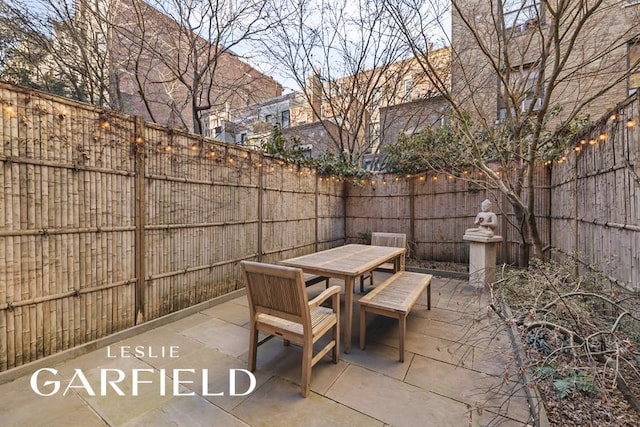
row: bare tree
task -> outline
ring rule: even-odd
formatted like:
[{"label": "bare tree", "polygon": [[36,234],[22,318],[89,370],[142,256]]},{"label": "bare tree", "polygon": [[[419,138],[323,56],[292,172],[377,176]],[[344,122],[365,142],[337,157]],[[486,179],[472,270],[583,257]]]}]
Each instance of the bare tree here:
[{"label": "bare tree", "polygon": [[[213,108],[224,109],[225,104],[236,107],[279,95],[282,89],[274,80],[264,75],[240,60],[234,49],[244,50],[247,43],[263,34],[272,24],[270,16],[271,4],[261,1],[250,2],[177,0],[146,3],[134,0],[125,14],[114,21],[119,45],[123,50],[119,56],[122,67],[129,71],[122,79],[128,79],[127,86],[133,86],[140,96],[149,115],[157,121],[162,110],[167,110],[176,122],[198,133],[203,133],[205,112]],[[159,97],[158,90],[163,92]]]},{"label": "bare tree", "polygon": [[277,62],[280,72],[286,78],[293,80],[301,90],[307,105],[311,107],[312,116],[300,119],[307,122],[319,121],[330,138],[329,151],[342,155],[348,162],[357,161],[364,153],[377,150],[378,142],[376,135],[380,121],[379,112],[380,107],[398,102],[404,91],[404,80],[411,72],[410,52],[402,41],[396,37],[396,29],[384,8],[375,2],[361,2],[331,1],[319,3],[295,0],[280,8],[280,25],[275,27],[262,47],[263,51]]},{"label": "bare tree", "polygon": [[12,35],[12,43],[5,46],[5,59],[1,73],[3,79],[14,83],[33,87],[94,104],[117,109],[117,105],[110,104],[113,99],[111,71],[109,65],[109,28],[106,17],[96,18],[93,11],[84,3],[67,0],[42,0],[36,1],[10,0],[2,4],[2,30]]},{"label": "bare tree", "polygon": [[452,39],[445,41],[451,45],[452,63],[452,85],[439,79],[430,57],[424,54],[423,46],[434,37],[433,26],[425,26],[423,22],[432,22],[432,10],[442,10],[446,5],[438,0],[403,0],[385,2],[404,39],[439,92],[449,103],[451,125],[458,140],[456,162],[445,164],[443,155],[436,164],[450,170],[462,164],[481,172],[488,188],[496,188],[508,198],[514,210],[523,245],[520,262],[526,264],[531,246],[535,257],[543,257],[543,243],[536,223],[534,182],[536,168],[563,152],[569,139],[591,115],[602,115],[626,97],[626,81],[630,72],[638,67],[637,60],[627,63],[628,43],[639,38],[638,8],[627,8],[625,1],[583,0],[529,0],[525,1],[503,0],[455,0],[451,2],[453,16]]},{"label": "bare tree", "polygon": [[[145,116],[155,122],[183,127],[199,133],[203,133],[206,111],[227,104],[238,106],[279,95],[281,91],[279,84],[242,61],[234,49],[241,53],[247,41],[260,36],[271,24],[269,11],[270,3],[259,1],[238,2],[228,1],[173,0],[168,2],[146,2],[139,0],[100,1],[96,2],[68,0],[38,0],[34,3],[21,0],[9,0],[6,16],[15,20],[10,29],[19,31],[24,41],[13,52],[13,63],[33,76],[34,86],[41,85],[47,75],[55,75],[58,81],[69,82],[73,88],[66,95],[98,105]],[[37,58],[32,53],[36,49],[44,54]]]}]

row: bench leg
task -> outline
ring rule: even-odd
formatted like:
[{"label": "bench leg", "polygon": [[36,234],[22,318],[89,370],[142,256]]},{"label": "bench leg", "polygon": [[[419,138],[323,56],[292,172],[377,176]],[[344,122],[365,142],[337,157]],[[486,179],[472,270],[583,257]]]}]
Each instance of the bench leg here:
[{"label": "bench leg", "polygon": [[399,320],[399,361],[403,363],[404,361],[405,344],[406,328],[406,315],[400,315]]},{"label": "bench leg", "polygon": [[366,311],[361,305],[360,312],[360,349],[363,350],[365,349],[366,331]]}]

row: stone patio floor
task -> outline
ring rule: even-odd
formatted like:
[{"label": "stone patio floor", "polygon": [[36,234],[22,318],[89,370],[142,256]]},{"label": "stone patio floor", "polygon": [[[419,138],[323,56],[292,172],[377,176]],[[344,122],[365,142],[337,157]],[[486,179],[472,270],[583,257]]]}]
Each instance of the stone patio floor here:
[{"label": "stone patio floor", "polygon": [[[339,364],[333,364],[327,356],[313,368],[311,392],[306,400],[300,393],[301,349],[294,345],[284,347],[280,339],[272,339],[259,347],[255,389],[246,396],[230,396],[230,369],[246,369],[249,336],[247,299],[245,295],[197,311],[144,332],[140,332],[108,345],[90,347],[84,354],[63,361],[45,360],[11,381],[0,381],[0,426],[376,426],[480,426],[493,425],[516,426],[528,425],[529,411],[523,390],[518,380],[510,342],[505,332],[496,327],[495,319],[487,315],[486,296],[477,294],[462,280],[434,277],[432,284],[432,310],[427,310],[425,292],[408,318],[405,363],[398,362],[398,326],[396,320],[372,315],[367,316],[367,348],[359,350],[358,311],[354,306],[353,338],[351,353],[341,353]],[[30,387],[31,373],[43,366],[58,370],[57,377],[44,371],[36,382],[42,393],[53,393],[53,385],[45,386],[45,380],[60,380],[60,389],[52,396],[38,396]],[[118,386],[124,397],[110,386],[101,397],[101,371],[111,380],[118,375],[118,368],[126,377]],[[239,370],[235,376],[237,394],[249,389],[249,375]],[[81,369],[95,395],[91,396],[75,369]],[[140,378],[137,396],[131,382],[136,368]],[[325,287],[320,283],[309,288],[310,298]],[[174,354],[161,355],[162,348],[167,351],[174,345]],[[136,355],[136,347],[146,353]],[[171,379],[180,376],[180,384]]]}]

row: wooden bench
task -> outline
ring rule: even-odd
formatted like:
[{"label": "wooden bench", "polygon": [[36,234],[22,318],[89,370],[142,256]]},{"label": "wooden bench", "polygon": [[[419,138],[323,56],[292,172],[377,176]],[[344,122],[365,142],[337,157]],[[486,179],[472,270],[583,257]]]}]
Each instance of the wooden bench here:
[{"label": "wooden bench", "polygon": [[384,282],[378,285],[370,292],[359,300],[360,308],[360,348],[365,349],[366,329],[366,313],[370,312],[399,320],[399,361],[404,363],[404,352],[406,332],[406,318],[418,299],[425,289],[427,289],[427,308],[431,308],[431,286],[432,275],[403,271],[396,273]]}]

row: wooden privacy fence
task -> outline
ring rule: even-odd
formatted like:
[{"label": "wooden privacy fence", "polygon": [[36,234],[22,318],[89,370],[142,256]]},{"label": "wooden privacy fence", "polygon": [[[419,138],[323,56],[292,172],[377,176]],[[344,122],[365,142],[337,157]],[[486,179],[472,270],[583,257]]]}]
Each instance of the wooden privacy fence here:
[{"label": "wooden privacy fence", "polygon": [[[637,94],[618,106],[583,134],[577,137],[571,150],[548,166],[540,166],[535,176],[537,226],[546,249],[556,248],[559,253],[579,259],[582,267],[591,264],[607,273],[611,278],[629,290],[640,291],[640,147],[640,129],[639,102]],[[489,198],[501,222],[498,233],[505,238],[498,253],[498,262],[516,264],[521,240],[515,225],[515,216],[509,203],[501,193],[478,188],[466,177],[424,174],[405,178],[383,175],[346,187],[346,239],[357,239],[362,233],[374,231],[407,233],[411,251],[415,258],[462,263],[468,263],[468,246],[462,239],[465,229],[471,227],[483,199]]]},{"label": "wooden privacy fence", "polygon": [[[36,92],[0,84],[0,334],[0,372],[204,301],[242,286],[237,265],[242,258],[271,262],[339,245],[368,231],[407,232],[412,257],[462,263],[468,262],[468,246],[462,239],[465,229],[471,227],[483,199],[490,198],[501,221],[499,233],[505,238],[499,253],[499,262],[516,263],[520,242],[509,203],[498,192],[479,189],[470,181],[445,175],[422,175],[406,178],[384,175],[356,185],[316,176],[311,169],[300,169],[254,151],[209,140]],[[536,177],[536,212],[541,236],[547,245],[597,265],[629,289],[639,290],[640,202],[638,101],[636,96],[615,109],[616,119],[604,118],[575,143],[579,150],[551,167],[541,167]]]},{"label": "wooden privacy fence", "polygon": [[638,162],[640,157],[639,102],[637,93],[605,116],[575,141],[576,150],[566,156],[566,160],[553,166],[551,194],[552,198],[550,215],[552,232],[552,244],[564,254],[577,255],[581,261],[581,267],[591,264],[600,268],[613,279],[629,290],[640,291],[640,166]]},{"label": "wooden privacy fence", "polygon": [[[415,176],[401,177],[388,174],[357,182],[346,189],[346,218],[348,239],[357,239],[360,234],[374,231],[407,233],[411,256],[420,259],[461,263],[469,263],[468,244],[462,238],[467,228],[475,227],[473,222],[483,200],[488,198],[493,203],[493,210],[499,215],[500,225],[497,231],[504,239],[498,254],[498,263],[517,264],[521,241],[515,224],[515,216],[507,199],[499,191],[484,189],[475,182],[483,177],[467,175],[460,177],[444,174],[422,174]],[[535,182],[536,202],[535,212],[538,216],[538,225],[542,238],[546,241],[550,240],[548,215],[549,203],[549,168],[539,167]]]},{"label": "wooden privacy fence", "polygon": [[310,169],[299,169],[254,151],[217,143],[163,127],[147,124],[138,118],[114,114],[33,91],[0,84],[1,123],[0,174],[0,372],[110,334],[242,287],[237,262],[243,259],[275,261],[344,243],[344,205],[341,181],[320,179]]}]

